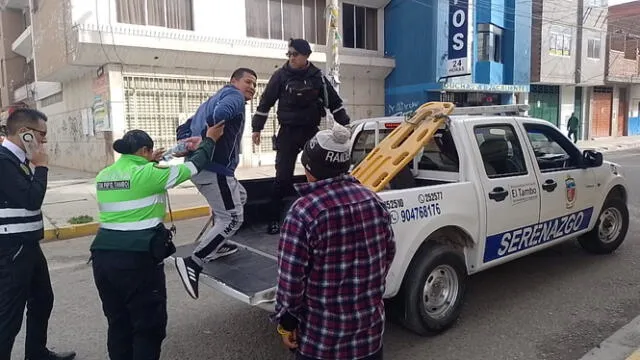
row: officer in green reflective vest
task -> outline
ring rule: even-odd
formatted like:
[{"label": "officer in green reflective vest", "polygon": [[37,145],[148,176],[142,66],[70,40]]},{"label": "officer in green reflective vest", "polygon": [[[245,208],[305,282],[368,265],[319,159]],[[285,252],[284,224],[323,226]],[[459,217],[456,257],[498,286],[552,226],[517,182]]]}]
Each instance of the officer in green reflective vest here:
[{"label": "officer in green reflective vest", "polygon": [[126,133],[123,138],[114,142],[113,149],[122,155],[115,163],[102,170],[96,178],[97,193],[100,215],[100,227],[91,247],[94,279],[108,323],[107,349],[111,360],[160,359],[161,345],[166,335],[167,313],[166,306],[167,298],[163,259],[156,256],[154,245],[166,232],[163,222],[168,189],[188,180],[210,162],[215,143],[223,133],[224,124],[208,127],[205,138],[191,138],[187,149],[195,150],[189,160],[181,164],[161,168],[157,163],[162,156],[163,149],[154,150],[154,142],[148,134],[140,130],[133,130]]}]

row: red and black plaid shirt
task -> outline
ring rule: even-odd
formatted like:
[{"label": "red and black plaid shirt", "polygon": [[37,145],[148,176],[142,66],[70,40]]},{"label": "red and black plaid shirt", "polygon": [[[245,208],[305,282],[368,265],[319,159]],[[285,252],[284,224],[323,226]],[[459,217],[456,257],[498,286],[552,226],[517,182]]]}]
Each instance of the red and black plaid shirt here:
[{"label": "red and black plaid shirt", "polygon": [[359,359],[375,353],[381,348],[384,325],[384,312],[383,295],[385,291],[385,279],[395,253],[395,246],[389,213],[380,198],[351,176],[344,176],[295,186],[301,197],[293,205],[284,221],[279,247],[279,276],[275,320],[279,321],[284,317],[294,317],[298,322],[298,351],[304,356],[316,359]]}]

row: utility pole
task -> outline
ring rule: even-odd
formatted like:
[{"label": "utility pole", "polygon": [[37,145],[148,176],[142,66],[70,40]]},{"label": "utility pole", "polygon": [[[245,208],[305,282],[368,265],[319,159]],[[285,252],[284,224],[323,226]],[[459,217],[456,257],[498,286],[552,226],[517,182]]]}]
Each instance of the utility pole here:
[{"label": "utility pole", "polygon": [[[339,30],[339,5],[338,0],[329,0],[326,10],[326,37],[326,70],[327,78],[338,94],[339,94],[340,75],[339,72],[339,47],[341,43],[341,36]],[[332,128],[334,120],[330,112],[327,112],[327,122],[328,128]],[[328,107],[328,103],[324,105]]]},{"label": "utility pole", "polygon": [[329,0],[326,13],[327,27],[326,59],[326,68],[327,76],[332,85],[339,94],[339,47],[341,42],[341,38],[339,30],[339,7],[338,0]]}]

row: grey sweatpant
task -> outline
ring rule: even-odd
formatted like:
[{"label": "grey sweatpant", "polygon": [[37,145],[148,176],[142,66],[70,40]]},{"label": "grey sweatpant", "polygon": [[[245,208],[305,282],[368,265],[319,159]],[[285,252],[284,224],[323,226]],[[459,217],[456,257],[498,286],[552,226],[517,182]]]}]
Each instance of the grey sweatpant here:
[{"label": "grey sweatpant", "polygon": [[206,199],[213,212],[214,220],[214,226],[204,235],[202,240],[194,251],[194,255],[199,259],[203,259],[218,250],[227,238],[232,237],[242,224],[243,220],[243,209],[247,199],[246,191],[236,178],[223,175],[204,170],[192,177],[192,181],[196,186],[198,190]]}]

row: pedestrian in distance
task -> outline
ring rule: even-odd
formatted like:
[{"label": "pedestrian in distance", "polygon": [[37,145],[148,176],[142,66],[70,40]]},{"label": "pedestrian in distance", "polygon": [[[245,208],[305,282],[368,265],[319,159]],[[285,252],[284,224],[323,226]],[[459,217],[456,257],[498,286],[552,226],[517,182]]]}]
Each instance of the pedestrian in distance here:
[{"label": "pedestrian in distance", "polygon": [[15,339],[22,325],[24,311],[26,306],[26,323],[25,360],[72,360],[77,355],[73,352],[57,353],[47,349],[47,339],[48,325],[54,302],[54,297],[47,262],[39,243],[44,237],[43,216],[41,210],[47,187],[48,175],[48,156],[45,148],[47,131],[47,116],[37,110],[24,108],[13,111],[7,118],[7,136],[0,146],[0,356],[0,360],[10,360]]},{"label": "pedestrian in distance", "polygon": [[188,142],[187,149],[195,150],[189,160],[177,165],[161,166],[157,163],[163,156],[164,149],[154,150],[154,142],[148,134],[141,130],[131,130],[113,144],[113,149],[122,155],[116,162],[102,170],[96,177],[100,227],[90,248],[94,279],[108,324],[107,349],[111,360],[156,360],[160,358],[162,342],[166,336],[167,314],[166,284],[163,261],[176,250],[171,241],[172,232],[163,225],[168,199],[167,190],[186,181],[203,169],[211,157],[216,142],[224,133],[224,125],[220,123],[207,129],[205,138]]},{"label": "pedestrian in distance", "polygon": [[579,121],[577,117],[576,118],[575,113],[572,113],[570,119],[569,117],[567,127],[568,133],[568,137],[573,140],[574,143],[576,143],[578,139],[578,133]]},{"label": "pedestrian in distance", "polygon": [[199,297],[198,290],[199,277],[205,263],[238,252],[238,246],[225,242],[237,232],[243,223],[244,207],[247,196],[246,191],[235,176],[235,171],[239,163],[239,152],[245,124],[245,110],[246,102],[254,98],[257,76],[253,70],[246,68],[239,68],[232,73],[229,84],[225,86],[200,106],[193,117],[178,128],[177,138],[182,139],[200,135],[207,125],[211,126],[223,121],[225,122],[225,133],[218,142],[211,159],[202,172],[192,179],[198,190],[206,199],[213,213],[214,225],[203,237],[190,256],[176,258],[175,262],[178,273],[188,294],[195,299]]},{"label": "pedestrian in distance", "polygon": [[273,145],[276,151],[275,169],[276,173],[272,191],[270,207],[271,218],[267,228],[267,233],[277,235],[280,231],[280,218],[282,213],[283,199],[286,195],[293,192],[293,178],[297,157],[306,142],[318,132],[321,118],[325,116],[327,107],[338,124],[347,125],[350,120],[343,105],[343,101],[320,70],[308,60],[312,52],[309,43],[303,39],[290,39],[287,55],[288,61],[272,75],[261,98],[252,120],[252,137],[254,145],[261,145],[261,132],[265,125],[270,110],[278,100],[277,116],[280,126]]},{"label": "pedestrian in distance", "polygon": [[278,323],[277,329],[286,347],[295,351],[297,360],[382,360],[382,341],[385,313],[383,299],[386,277],[395,255],[395,245],[390,213],[378,196],[347,173],[350,165],[350,131],[336,123],[332,130],[322,130],[305,145],[301,159],[309,183],[295,185],[300,196],[289,210],[284,221],[278,251],[278,277],[275,313],[271,318]]}]

